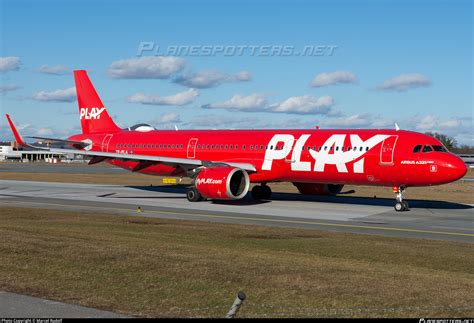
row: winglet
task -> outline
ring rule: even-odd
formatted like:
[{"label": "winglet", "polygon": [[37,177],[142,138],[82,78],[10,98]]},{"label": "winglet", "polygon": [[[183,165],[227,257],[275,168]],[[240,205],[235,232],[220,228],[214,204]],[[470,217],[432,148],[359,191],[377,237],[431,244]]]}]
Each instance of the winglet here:
[{"label": "winglet", "polygon": [[395,127],[396,131],[399,131],[400,129],[398,124],[396,123],[395,122]]},{"label": "winglet", "polygon": [[9,115],[7,114],[6,113],[6,117],[11,128],[16,141],[17,141],[17,143],[23,146],[27,145],[20,134],[17,130]]}]

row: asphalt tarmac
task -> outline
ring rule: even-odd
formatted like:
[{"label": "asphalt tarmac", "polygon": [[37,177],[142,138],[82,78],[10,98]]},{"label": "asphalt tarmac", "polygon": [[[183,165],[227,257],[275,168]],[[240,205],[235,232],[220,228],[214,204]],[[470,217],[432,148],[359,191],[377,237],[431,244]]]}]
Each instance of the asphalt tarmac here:
[{"label": "asphalt tarmac", "polygon": [[54,183],[22,181],[0,180],[0,206],[15,206],[45,208],[160,218],[214,222],[289,227],[376,235],[474,242],[474,222],[473,205],[438,201],[410,200],[411,211],[405,212],[394,212],[392,199],[351,197],[341,196],[307,196],[289,193],[274,193],[270,201],[254,201],[248,196],[240,201],[207,201],[194,203],[188,202],[185,196],[186,189],[184,185],[164,186],[134,186]]}]

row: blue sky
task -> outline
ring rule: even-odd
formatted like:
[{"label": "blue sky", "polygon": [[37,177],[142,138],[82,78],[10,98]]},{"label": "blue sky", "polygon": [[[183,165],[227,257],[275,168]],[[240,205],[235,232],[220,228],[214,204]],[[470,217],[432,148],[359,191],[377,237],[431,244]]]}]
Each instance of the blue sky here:
[{"label": "blue sky", "polygon": [[[74,99],[72,69],[86,69],[109,111],[121,126],[129,126],[139,122],[147,122],[159,128],[173,128],[175,123],[181,128],[311,128],[318,125],[324,128],[392,128],[395,121],[403,128],[419,131],[438,131],[454,136],[459,142],[472,145],[473,90],[472,41],[472,1],[130,1],[43,1],[1,0],[0,102],[2,115],[9,112],[25,134],[67,136],[79,131],[77,105]],[[138,54],[142,42],[159,46],[161,56],[172,46],[256,46],[259,55],[251,55],[249,50],[242,55],[179,55],[175,57],[157,56],[152,50]],[[292,49],[291,55],[265,55],[263,46],[286,46]],[[321,55],[295,55],[306,47],[333,48],[331,55],[327,50]],[[0,140],[11,138],[5,118],[0,117]]]}]

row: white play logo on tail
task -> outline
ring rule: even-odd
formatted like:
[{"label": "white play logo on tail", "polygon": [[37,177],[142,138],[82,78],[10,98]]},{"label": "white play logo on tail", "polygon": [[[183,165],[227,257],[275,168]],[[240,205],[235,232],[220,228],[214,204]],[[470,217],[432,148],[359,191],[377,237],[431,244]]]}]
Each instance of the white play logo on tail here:
[{"label": "white play logo on tail", "polygon": [[80,111],[80,119],[84,119],[89,120],[93,119],[96,120],[100,119],[101,112],[102,113],[105,109],[105,107],[97,108],[99,107],[94,107],[92,108],[81,108]]}]

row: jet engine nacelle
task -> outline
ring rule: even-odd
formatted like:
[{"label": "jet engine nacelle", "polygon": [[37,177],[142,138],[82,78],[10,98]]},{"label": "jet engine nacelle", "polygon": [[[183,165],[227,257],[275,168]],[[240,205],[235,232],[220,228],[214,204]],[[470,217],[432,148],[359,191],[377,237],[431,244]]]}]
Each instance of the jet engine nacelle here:
[{"label": "jet engine nacelle", "polygon": [[195,183],[196,188],[203,197],[212,199],[235,200],[243,198],[248,193],[250,182],[247,172],[239,168],[229,167],[212,167],[201,170],[196,178]]},{"label": "jet engine nacelle", "polygon": [[310,195],[332,195],[339,194],[344,186],[343,184],[329,184],[309,183],[293,183],[301,194]]}]

